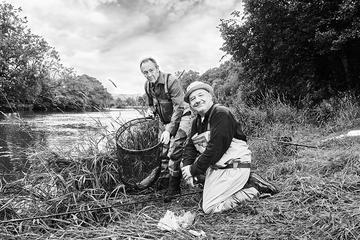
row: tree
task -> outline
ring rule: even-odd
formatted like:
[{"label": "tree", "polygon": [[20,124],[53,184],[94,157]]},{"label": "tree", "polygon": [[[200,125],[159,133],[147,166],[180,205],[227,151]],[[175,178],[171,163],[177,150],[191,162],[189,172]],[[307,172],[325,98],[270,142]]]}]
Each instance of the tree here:
[{"label": "tree", "polygon": [[131,97],[128,97],[125,101],[127,106],[136,106],[137,105],[135,99]]},{"label": "tree", "polygon": [[137,101],[138,105],[143,106],[147,106],[147,102],[148,103],[146,94],[145,94],[141,96],[138,96]]},{"label": "tree", "polygon": [[115,101],[115,107],[118,108],[125,108],[126,107],[126,103],[120,98],[117,98]]},{"label": "tree", "polygon": [[197,81],[199,77],[200,77],[199,72],[194,71],[190,70],[188,71],[183,73],[182,77],[180,79],[183,89],[186,90],[187,86],[192,82]]},{"label": "tree", "polygon": [[47,63],[47,74],[44,78],[44,80],[42,83],[42,90],[38,96],[34,104],[33,109],[36,110],[51,110],[56,109],[65,110],[68,103],[67,97],[67,93],[64,82],[70,82],[66,79],[76,79],[76,74],[74,69],[65,67],[57,61]]},{"label": "tree", "polygon": [[101,82],[94,78],[84,74],[80,76],[78,76],[71,74],[62,79],[61,84],[59,88],[59,94],[58,99],[61,104],[61,109],[66,110],[100,110],[104,108],[109,107],[112,100],[112,97],[103,86]]},{"label": "tree", "polygon": [[242,77],[243,70],[241,64],[231,60],[222,63],[219,67],[212,68],[208,70],[199,77],[197,80],[205,82],[209,84],[213,87],[214,91],[214,95],[218,103],[229,106],[231,105],[236,97],[237,92],[239,87],[243,81]]},{"label": "tree", "polygon": [[47,63],[59,60],[58,55],[56,51],[48,45],[42,37],[32,34],[26,25],[27,22],[26,17],[21,19],[18,15],[22,8],[15,9],[11,4],[4,3],[0,5],[0,93],[0,108],[13,110],[21,105],[31,107],[36,100],[44,85],[44,81],[49,80],[45,77],[47,74]]},{"label": "tree", "polygon": [[101,82],[95,78],[89,76],[85,74],[81,76],[76,80],[82,82],[83,86],[85,86],[88,91],[84,93],[88,99],[88,106],[86,107],[93,109],[101,109],[106,108],[110,106],[110,102],[114,99],[113,98],[110,93],[107,92],[106,88],[104,88]]},{"label": "tree", "polygon": [[244,14],[242,18],[239,10],[232,13],[233,18],[228,20],[222,20],[219,28],[224,41],[222,50],[231,55],[235,61],[241,62],[244,67],[245,80],[251,93],[246,97],[255,99],[261,98],[266,91],[282,95],[295,102],[305,97],[314,100],[328,98],[349,90],[360,92],[359,70],[360,62],[360,2],[355,0],[327,0],[319,1],[297,0],[244,0]]}]

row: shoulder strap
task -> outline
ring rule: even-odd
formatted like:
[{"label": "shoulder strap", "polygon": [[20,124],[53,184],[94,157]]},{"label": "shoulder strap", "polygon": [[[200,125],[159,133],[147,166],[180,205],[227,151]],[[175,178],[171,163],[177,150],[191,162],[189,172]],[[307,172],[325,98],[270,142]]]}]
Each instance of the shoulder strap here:
[{"label": "shoulder strap", "polygon": [[[166,79],[164,85],[164,89],[165,93],[168,97],[170,100],[171,98],[168,92],[169,92],[168,87],[168,83],[170,74],[167,74]],[[151,97],[150,92],[150,82],[148,81],[146,81],[145,91],[148,97]]]},{"label": "shoulder strap", "polygon": [[168,87],[168,83],[170,74],[167,74],[166,79],[164,85],[164,89],[166,96],[167,94],[168,99],[171,99],[171,97],[168,92],[169,92]]},{"label": "shoulder strap", "polygon": [[[214,104],[214,105],[211,110],[208,118],[207,131],[211,130],[210,129],[210,119],[213,113],[213,110],[220,104]],[[200,119],[198,119],[194,121],[197,121],[197,127],[199,130],[199,126],[201,121]]]},{"label": "shoulder strap", "polygon": [[149,88],[150,90],[150,82],[148,81],[146,81],[145,91],[148,97],[150,97]]},{"label": "shoulder strap", "polygon": [[214,104],[214,105],[210,112],[208,120],[208,124],[207,129],[210,130],[210,119],[213,113],[213,110],[220,104]]}]

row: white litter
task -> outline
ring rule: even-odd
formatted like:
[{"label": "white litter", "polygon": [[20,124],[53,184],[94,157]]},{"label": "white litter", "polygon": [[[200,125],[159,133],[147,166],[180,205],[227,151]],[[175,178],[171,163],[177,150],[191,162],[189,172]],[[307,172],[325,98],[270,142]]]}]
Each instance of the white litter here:
[{"label": "white litter", "polygon": [[188,212],[184,212],[181,216],[176,216],[173,212],[169,210],[168,209],[163,218],[160,219],[157,226],[159,229],[168,231],[184,229],[193,224],[196,214],[189,211]]},{"label": "white litter", "polygon": [[360,136],[360,130],[352,130],[348,132],[348,133],[337,136],[336,137],[328,138],[322,141],[328,141],[334,139],[341,139],[347,137],[353,137]]},{"label": "white litter", "polygon": [[190,233],[197,237],[205,237],[206,235],[204,231],[203,230],[197,231],[193,230],[189,230],[189,234]]},{"label": "white litter", "polygon": [[346,135],[347,136],[360,136],[360,130],[351,130],[353,131],[349,131]]}]

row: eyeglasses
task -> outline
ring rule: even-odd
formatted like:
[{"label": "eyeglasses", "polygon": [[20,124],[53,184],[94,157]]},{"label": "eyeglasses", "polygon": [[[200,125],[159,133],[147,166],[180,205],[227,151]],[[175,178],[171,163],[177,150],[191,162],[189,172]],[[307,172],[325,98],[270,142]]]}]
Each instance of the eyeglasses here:
[{"label": "eyeglasses", "polygon": [[155,69],[150,69],[147,71],[143,71],[143,74],[146,76],[150,74],[154,73]]}]

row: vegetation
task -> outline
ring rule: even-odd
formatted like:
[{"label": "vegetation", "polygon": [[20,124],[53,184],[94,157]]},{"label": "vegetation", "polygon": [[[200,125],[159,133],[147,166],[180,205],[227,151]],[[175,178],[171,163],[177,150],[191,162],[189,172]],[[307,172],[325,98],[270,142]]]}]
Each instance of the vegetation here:
[{"label": "vegetation", "polygon": [[[360,128],[360,118],[352,119],[352,112],[360,112],[359,103],[348,100],[346,104],[347,108],[338,108],[331,119],[322,122],[321,126],[307,123],[309,112],[302,112],[274,98],[267,112],[256,109],[249,110],[239,117],[250,120],[244,127],[249,139],[249,145],[253,153],[253,170],[276,185],[281,192],[272,197],[245,202],[235,209],[217,214],[205,215],[198,205],[200,189],[190,189],[187,185],[182,187],[184,196],[169,204],[163,203],[162,195],[165,191],[152,188],[141,191],[129,192],[119,180],[117,158],[115,152],[114,133],[107,132],[101,133],[107,143],[105,151],[99,151],[96,143],[91,143],[93,147],[75,157],[66,152],[51,152],[45,149],[35,149],[29,158],[31,168],[23,179],[11,183],[2,182],[0,190],[0,239],[98,239],[102,238],[115,239],[187,239],[194,238],[187,230],[165,232],[157,228],[158,222],[169,209],[179,215],[186,210],[196,214],[195,222],[188,228],[197,231],[203,230],[206,234],[204,239],[358,239],[360,232],[358,203],[360,187],[360,137],[339,137],[339,135]],[[275,140],[284,136],[291,137],[294,143],[301,143],[315,148],[283,144]],[[260,140],[255,137],[260,136],[266,140]],[[12,219],[14,222],[1,223]],[[318,116],[326,115],[319,111]],[[23,221],[14,221],[18,219],[28,219]]]},{"label": "vegetation", "polygon": [[125,97],[120,97],[116,98],[113,105],[114,107],[122,109],[123,108],[136,108],[144,106],[147,106],[147,97],[145,93],[144,95]]},{"label": "vegetation", "polygon": [[281,96],[301,107],[306,99],[306,106],[318,103],[323,100],[342,95],[347,92],[352,92],[359,96],[360,90],[360,18],[360,2],[355,0],[314,1],[296,0],[287,1],[279,0],[272,1],[252,0],[245,0],[243,18],[239,11],[234,11],[232,19],[222,20],[219,27],[224,41],[222,50],[231,55],[236,62],[240,62],[244,68],[242,79],[243,84],[242,99],[248,102],[266,101],[266,92]]},{"label": "vegetation", "polygon": [[0,110],[6,112],[13,112],[32,109],[37,110],[59,110],[63,111],[74,110],[91,110],[100,109],[110,106],[112,97],[102,85],[100,81],[87,75],[77,76],[73,69],[65,67],[61,64],[58,52],[45,41],[42,37],[32,34],[30,30],[26,27],[27,22],[26,18],[20,18],[18,15],[22,8],[16,9],[10,4],[4,2],[0,4]]},{"label": "vegetation", "polygon": [[[360,189],[360,137],[346,137],[347,131],[360,129],[360,65],[359,52],[360,40],[359,1],[352,0],[318,1],[293,0],[287,1],[276,0],[272,1],[245,0],[245,17],[240,20],[240,12],[234,11],[232,19],[222,20],[219,28],[224,39],[223,49],[232,59],[201,74],[191,70],[185,73],[182,78],[183,88],[196,79],[210,83],[214,88],[216,101],[230,107],[242,124],[252,151],[252,162],[253,170],[276,185],[281,190],[276,196],[244,202],[234,209],[222,213],[205,215],[198,206],[199,190],[183,186],[183,196],[169,204],[163,203],[162,192],[152,188],[142,191],[129,192],[119,180],[114,134],[110,132],[101,133],[107,144],[105,151],[100,151],[95,141],[91,148],[75,157],[69,153],[51,152],[45,149],[35,149],[29,157],[31,168],[24,178],[10,183],[2,181],[0,188],[0,238],[8,239],[194,239],[187,230],[168,232],[160,231],[156,225],[169,209],[178,214],[189,210],[197,215],[189,229],[206,232],[205,239],[359,239],[360,233],[359,193]],[[24,31],[24,21],[16,16],[17,11],[8,4],[1,4],[1,42],[0,97],[0,106],[16,108],[21,104],[50,108],[68,109],[106,106],[106,94],[96,80],[88,76],[76,76],[72,70],[62,67],[55,52],[39,37]],[[38,64],[24,64],[18,59],[27,59],[29,55]],[[277,141],[285,138],[303,145],[299,146]],[[35,47],[42,47],[39,55],[31,55]],[[93,98],[88,94],[95,89],[101,95]],[[20,49],[8,55],[12,45]],[[15,53],[24,55],[12,59]],[[61,87],[68,82],[70,87]]]}]

